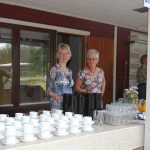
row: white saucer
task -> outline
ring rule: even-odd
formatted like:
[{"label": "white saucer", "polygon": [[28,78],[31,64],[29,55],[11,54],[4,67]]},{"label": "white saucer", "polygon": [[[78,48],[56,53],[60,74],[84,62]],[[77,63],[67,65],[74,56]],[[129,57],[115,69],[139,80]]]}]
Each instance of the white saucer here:
[{"label": "white saucer", "polygon": [[17,138],[14,142],[10,143],[5,140],[7,139],[2,139],[1,142],[2,144],[7,145],[14,145],[18,143],[19,141]]},{"label": "white saucer", "polygon": [[76,134],[81,132],[82,131],[78,129],[77,131],[71,131],[70,129],[70,133]]},{"label": "white saucer", "polygon": [[3,133],[0,133],[0,139],[3,139],[4,137]]},{"label": "white saucer", "polygon": [[23,136],[19,138],[21,139],[20,140],[23,142],[32,142],[36,140],[38,138],[34,136],[32,139],[25,140]]},{"label": "white saucer", "polygon": [[95,121],[90,121],[92,122],[85,123],[83,122],[84,125],[91,125],[95,123]]},{"label": "white saucer", "polygon": [[53,137],[53,135],[51,133],[49,136],[45,136],[43,137],[39,134],[36,136],[40,139],[47,139]]},{"label": "white saucer", "polygon": [[65,136],[69,135],[69,132],[67,132],[63,134],[58,134],[57,130],[56,132],[54,132],[55,135],[60,136]]},{"label": "white saucer", "polygon": [[83,131],[93,131],[95,129],[91,127],[92,128],[86,129],[83,128]]}]

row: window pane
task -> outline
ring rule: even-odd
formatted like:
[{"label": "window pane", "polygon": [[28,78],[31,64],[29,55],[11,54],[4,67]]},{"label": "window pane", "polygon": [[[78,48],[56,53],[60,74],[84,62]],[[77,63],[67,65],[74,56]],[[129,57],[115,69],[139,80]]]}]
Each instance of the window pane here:
[{"label": "window pane", "polygon": [[11,98],[12,92],[12,51],[11,34],[11,29],[5,28],[0,28],[0,105],[9,104],[13,103],[12,102]]},{"label": "window pane", "polygon": [[45,90],[46,92],[46,76],[48,67],[48,63],[49,41],[49,33],[35,32],[22,30],[21,33],[20,38],[21,36],[20,55],[20,89],[21,103],[27,103],[42,102],[46,101]]}]

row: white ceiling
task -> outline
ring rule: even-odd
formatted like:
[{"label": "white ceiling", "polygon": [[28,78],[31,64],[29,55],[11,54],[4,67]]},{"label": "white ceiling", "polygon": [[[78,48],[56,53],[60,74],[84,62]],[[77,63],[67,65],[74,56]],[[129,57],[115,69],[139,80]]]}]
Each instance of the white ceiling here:
[{"label": "white ceiling", "polygon": [[128,28],[137,30],[147,32],[148,24],[148,13],[141,13],[133,11],[133,9],[135,9],[143,7],[143,1],[145,0],[0,0],[1,3],[4,3],[16,5],[42,10],[50,12],[52,12],[69,16],[86,19],[94,21],[106,23],[115,25]]}]

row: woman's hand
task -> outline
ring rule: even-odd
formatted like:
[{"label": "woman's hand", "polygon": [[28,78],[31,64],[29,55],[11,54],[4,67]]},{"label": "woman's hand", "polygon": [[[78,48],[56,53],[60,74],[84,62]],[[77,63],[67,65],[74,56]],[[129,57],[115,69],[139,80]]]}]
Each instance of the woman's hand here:
[{"label": "woman's hand", "polygon": [[60,96],[59,96],[55,94],[56,95],[52,98],[56,99],[54,100],[58,102],[56,103],[61,103],[61,99]]},{"label": "woman's hand", "polygon": [[56,94],[52,92],[50,92],[49,95],[51,97],[58,103],[61,103],[61,97]]},{"label": "woman's hand", "polygon": [[86,93],[91,94],[94,92],[87,90],[86,89]]}]

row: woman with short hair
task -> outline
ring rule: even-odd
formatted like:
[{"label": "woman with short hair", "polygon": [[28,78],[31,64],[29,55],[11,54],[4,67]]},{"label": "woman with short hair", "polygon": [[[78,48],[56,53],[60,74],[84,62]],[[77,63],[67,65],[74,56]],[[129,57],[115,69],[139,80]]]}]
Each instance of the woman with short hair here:
[{"label": "woman with short hair", "polygon": [[86,59],[87,63],[87,65],[83,70],[79,71],[75,85],[75,90],[79,93],[101,93],[101,95],[103,95],[105,91],[106,82],[104,72],[102,68],[97,67],[97,65],[99,61],[99,52],[95,49],[92,49],[88,50]]}]

